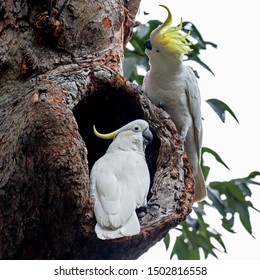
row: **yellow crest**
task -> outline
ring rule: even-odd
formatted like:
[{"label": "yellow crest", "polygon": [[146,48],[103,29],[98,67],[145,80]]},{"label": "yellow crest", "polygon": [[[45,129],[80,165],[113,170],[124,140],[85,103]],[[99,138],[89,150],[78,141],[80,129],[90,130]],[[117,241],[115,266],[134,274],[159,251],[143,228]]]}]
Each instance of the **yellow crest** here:
[{"label": "yellow crest", "polygon": [[172,22],[172,15],[170,11],[167,6],[161,5],[160,6],[166,9],[168,13],[168,16],[165,22],[156,29],[151,33],[151,40],[153,46],[154,42],[156,42],[156,43],[164,46],[168,51],[172,52],[176,52],[180,53],[185,54],[192,51],[193,50],[189,47],[192,43],[187,41],[186,38],[190,35],[188,34],[184,34],[181,32],[182,26],[182,18],[180,23],[177,27],[171,26]]}]

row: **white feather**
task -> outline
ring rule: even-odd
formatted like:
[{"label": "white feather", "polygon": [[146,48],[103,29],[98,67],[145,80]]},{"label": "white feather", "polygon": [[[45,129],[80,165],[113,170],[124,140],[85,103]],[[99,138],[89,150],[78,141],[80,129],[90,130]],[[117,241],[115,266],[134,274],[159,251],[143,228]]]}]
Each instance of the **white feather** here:
[{"label": "white feather", "polygon": [[[145,160],[143,140],[143,131],[148,128],[148,124],[142,120],[137,120],[132,122],[119,130],[119,133],[108,149],[105,155],[98,160],[94,165],[91,171],[90,180],[90,196],[94,205],[94,210],[97,222],[95,229],[98,238],[103,239],[116,238],[133,235],[140,232],[140,225],[136,214],[135,209],[142,206],[146,206],[146,198],[149,190],[150,180],[149,171]],[[134,127],[138,125],[141,131],[135,131]]]},{"label": "white feather", "polygon": [[196,78],[192,69],[182,63],[182,55],[175,53],[166,53],[163,49],[158,52],[159,47],[157,44],[157,49],[146,50],[146,54],[148,55],[151,67],[144,80],[143,89],[155,105],[163,104],[164,108],[169,114],[174,122],[180,135],[185,142],[186,149],[189,159],[193,166],[193,171],[195,179],[195,201],[203,199],[206,195],[206,187],[200,167],[200,157],[202,142],[202,128],[201,105],[201,100],[200,93]]}]

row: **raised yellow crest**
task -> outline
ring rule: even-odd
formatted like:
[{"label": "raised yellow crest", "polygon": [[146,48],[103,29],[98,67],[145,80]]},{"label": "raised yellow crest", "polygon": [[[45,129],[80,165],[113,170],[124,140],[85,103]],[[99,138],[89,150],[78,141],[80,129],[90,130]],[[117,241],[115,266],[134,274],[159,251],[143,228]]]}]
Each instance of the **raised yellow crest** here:
[{"label": "raised yellow crest", "polygon": [[190,34],[185,34],[181,31],[182,27],[182,18],[180,23],[177,27],[171,26],[172,22],[172,15],[170,11],[167,6],[161,5],[160,6],[166,9],[168,13],[168,16],[165,22],[152,32],[150,37],[152,45],[155,43],[161,45],[169,51],[185,54],[192,51],[193,50],[189,47],[192,43],[186,40],[189,35]]}]

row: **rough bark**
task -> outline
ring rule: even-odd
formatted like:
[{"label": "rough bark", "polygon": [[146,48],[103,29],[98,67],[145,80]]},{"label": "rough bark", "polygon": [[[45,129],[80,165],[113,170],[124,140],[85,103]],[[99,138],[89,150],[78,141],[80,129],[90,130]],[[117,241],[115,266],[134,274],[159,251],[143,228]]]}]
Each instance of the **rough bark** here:
[{"label": "rough bark", "polygon": [[[173,123],[166,113],[152,104],[138,87],[134,86],[122,76],[123,48],[130,38],[140,0],[122,1],[117,0],[97,1],[87,1],[71,0],[65,8],[61,17],[57,16],[63,1],[54,1],[54,6],[49,17],[47,11],[47,1],[15,1],[7,0],[0,3],[0,255],[0,259],[136,259],[162,238],[190,213],[194,197],[193,192],[194,183],[191,166],[187,159],[184,148]],[[119,239],[102,241],[97,239],[94,230],[95,220],[92,207],[88,194],[89,172],[95,161],[103,154],[110,143],[94,136],[92,130],[93,123],[103,132],[109,132],[136,118],[143,118],[148,121],[154,134],[154,142],[145,150],[152,181],[149,196],[147,213],[140,221],[143,230],[138,235]]]}]

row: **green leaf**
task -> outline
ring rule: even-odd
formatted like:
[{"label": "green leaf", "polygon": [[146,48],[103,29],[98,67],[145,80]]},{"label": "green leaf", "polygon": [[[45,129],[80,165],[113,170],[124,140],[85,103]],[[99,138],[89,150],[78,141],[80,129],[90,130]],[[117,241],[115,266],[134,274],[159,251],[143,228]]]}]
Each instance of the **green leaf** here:
[{"label": "green leaf", "polygon": [[201,47],[201,49],[206,49],[206,45],[210,45],[215,48],[217,48],[217,46],[216,44],[211,42],[205,41],[204,40],[201,35],[199,31],[196,26],[193,23],[186,21],[182,23],[184,24],[183,25],[182,30],[187,33],[189,33],[191,37],[195,39]]},{"label": "green leaf", "polygon": [[[198,220],[190,217],[191,216],[188,216],[185,222],[188,223],[186,224],[192,227],[192,231],[195,232],[199,229],[200,226]],[[184,224],[183,227],[185,228]],[[188,229],[189,228],[185,229],[188,230]]]},{"label": "green leaf", "polygon": [[190,245],[184,235],[181,235],[176,238],[176,241],[171,253],[170,258],[171,260],[175,254],[178,258],[180,260],[199,260],[200,258],[198,247],[190,246]]},{"label": "green leaf", "polygon": [[239,214],[239,217],[242,224],[247,231],[253,236],[252,233],[252,228],[251,224],[250,219],[248,208],[248,206],[244,204],[240,203],[236,203],[236,209]]},{"label": "green leaf", "polygon": [[151,20],[147,22],[149,23],[148,24],[150,28],[150,32],[147,37],[147,40],[150,36],[150,33],[160,25],[162,24],[162,22],[158,20]]},{"label": "green leaf", "polygon": [[[217,258],[216,254],[215,254],[214,250],[220,250],[214,246],[211,241],[212,238],[216,240],[220,245],[223,249],[225,253],[226,251],[225,246],[220,234],[215,230],[209,227],[209,225],[205,222],[203,217],[205,214],[203,208],[204,203],[200,203],[198,207],[194,207],[194,212],[197,216],[197,218],[193,218],[189,217],[186,221],[181,223],[182,229],[183,240],[185,240],[188,242],[189,254],[193,249],[194,253],[196,247],[202,249],[206,258],[211,254],[212,255]],[[191,259],[191,257],[188,258]]]},{"label": "green leaf", "polygon": [[184,241],[184,237],[185,236],[181,235],[177,237],[171,253],[170,258],[171,260],[175,254],[176,256],[177,254],[178,259],[183,259],[187,258],[188,254],[187,255],[188,250],[187,243],[186,245]]},{"label": "green leaf", "polygon": [[210,254],[217,258],[216,254],[214,253],[213,249],[215,249],[215,248],[210,241],[208,237],[207,239],[203,234],[199,233],[198,235],[197,233],[195,237],[194,235],[194,242],[198,248],[199,247],[202,248],[202,249],[204,252],[206,258],[207,258],[209,254]]},{"label": "green leaf", "polygon": [[229,194],[227,195],[231,195],[238,200],[238,202],[244,203],[245,202],[245,198],[242,192],[238,186],[234,184],[234,182],[232,181],[228,181],[230,182],[225,182],[225,186],[227,187],[228,191]]},{"label": "green leaf", "polygon": [[214,76],[216,75],[214,73],[207,64],[202,61],[196,53],[195,50],[195,45],[192,45],[191,47],[193,50],[193,52],[186,54],[186,55],[188,59],[186,60],[191,60],[197,62],[199,64],[208,71]]},{"label": "green leaf", "polygon": [[[183,22],[183,26],[182,30],[187,33],[189,33],[190,37],[191,37],[196,40],[197,43],[195,44],[193,43],[191,47],[193,51],[192,52],[187,54],[186,56],[188,60],[192,60],[198,63],[199,64],[214,75],[213,71],[210,68],[210,67],[199,58],[200,52],[201,50],[205,50],[207,45],[210,45],[215,48],[218,46],[212,42],[204,41],[200,33],[194,24],[190,22]],[[198,74],[194,71],[197,77],[199,78]]]},{"label": "green leaf", "polygon": [[[251,197],[252,193],[250,189],[247,185],[246,182],[238,182],[237,184],[240,189],[245,197],[247,196]],[[247,182],[250,183],[250,181]]]},{"label": "green leaf", "polygon": [[[248,176],[248,178],[255,178],[256,176],[260,176],[260,172],[258,171],[255,171],[251,172]],[[259,184],[260,184],[260,183],[259,182]]]},{"label": "green leaf", "polygon": [[205,153],[208,153],[212,155],[213,155],[216,160],[217,161],[223,165],[229,170],[230,170],[229,168],[217,153],[211,149],[207,147],[202,147],[201,153],[203,157],[204,152]]},{"label": "green leaf", "polygon": [[131,51],[135,54],[139,55],[144,56],[144,51],[143,40],[141,40],[137,35],[135,36],[134,36],[132,40],[131,39],[130,43],[134,49],[134,51]]},{"label": "green leaf", "polygon": [[200,33],[194,24],[190,22],[186,21],[184,22],[183,22],[182,26],[182,30],[187,33],[189,33],[191,37],[192,37],[196,40],[203,46],[205,47],[205,44],[203,39]]},{"label": "green leaf", "polygon": [[207,45],[210,45],[215,48],[217,48],[217,44],[213,43],[214,42],[205,41],[203,42]]},{"label": "green leaf", "polygon": [[212,206],[216,208],[220,214],[224,217],[226,214],[226,207],[224,202],[223,204],[223,200],[222,200],[218,191],[211,188],[208,188],[208,196],[209,198],[212,202]]},{"label": "green leaf", "polygon": [[210,169],[210,167],[206,166],[202,164],[201,163],[201,167],[202,171],[205,181],[207,180]]},{"label": "green leaf", "polygon": [[[226,251],[227,253],[225,245],[221,237],[221,236],[222,235],[217,232],[212,232],[208,231],[210,232],[209,236],[210,234],[211,238],[215,239],[221,246],[225,253]],[[220,250],[216,248],[219,252]]]},{"label": "green leaf", "polygon": [[222,226],[228,231],[232,233],[235,233],[234,229],[233,231],[234,221],[234,215],[231,215],[233,216],[229,219],[228,220],[225,216],[222,220]]},{"label": "green leaf", "polygon": [[226,105],[223,101],[216,99],[209,99],[205,101],[212,107],[212,108],[217,114],[223,123],[225,123],[225,112],[228,111],[233,117],[237,122],[238,124],[239,122],[236,116],[227,104]]},{"label": "green leaf", "polygon": [[260,210],[254,207],[252,203],[249,201],[247,201],[248,205],[249,206],[259,213],[260,213]]},{"label": "green leaf", "polygon": [[224,194],[226,198],[223,202],[226,208],[224,213],[231,213],[232,217],[230,220],[226,220],[226,215],[223,215],[222,224],[225,229],[231,232],[233,232],[232,228],[234,223],[234,217],[235,213],[238,213],[240,221],[246,230],[252,235],[252,226],[250,221],[249,208],[250,207],[259,212],[260,211],[253,206],[251,202],[245,199],[247,195],[251,197],[251,192],[248,185],[254,183],[259,184],[251,179],[259,175],[259,172],[252,172],[249,176],[253,177],[247,177],[240,179],[234,179],[227,182],[211,182],[208,190],[213,189],[219,192],[220,196]]},{"label": "green leaf", "polygon": [[167,234],[164,238],[163,240],[166,248],[166,250],[168,250],[170,243],[170,235],[168,232]]}]

